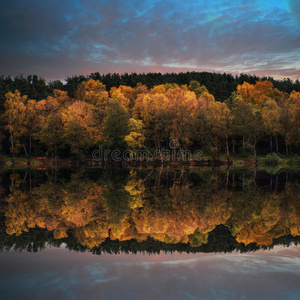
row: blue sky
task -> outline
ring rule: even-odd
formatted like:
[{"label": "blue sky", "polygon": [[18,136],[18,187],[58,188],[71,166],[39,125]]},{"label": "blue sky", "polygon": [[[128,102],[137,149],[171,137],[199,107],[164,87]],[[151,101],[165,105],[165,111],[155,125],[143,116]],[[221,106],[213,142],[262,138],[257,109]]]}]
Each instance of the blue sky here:
[{"label": "blue sky", "polygon": [[128,73],[204,71],[234,73],[248,73],[263,76],[272,76],[278,79],[285,78],[300,79],[300,0],[294,0],[230,0],[192,1],[150,0],[146,1],[134,0],[111,0],[103,1],[67,0],[63,1],[53,0],[16,0],[12,1],[0,0],[0,75],[36,74],[49,80],[64,79],[68,76],[98,72],[102,73],[113,72]]}]

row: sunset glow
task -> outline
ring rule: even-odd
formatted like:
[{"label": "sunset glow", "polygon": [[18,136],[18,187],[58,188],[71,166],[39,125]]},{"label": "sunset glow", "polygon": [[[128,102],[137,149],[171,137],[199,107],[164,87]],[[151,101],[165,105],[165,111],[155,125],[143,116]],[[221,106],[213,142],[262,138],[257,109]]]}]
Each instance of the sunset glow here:
[{"label": "sunset glow", "polygon": [[240,73],[255,74],[259,76],[272,76],[277,79],[290,78],[295,80],[300,77],[300,2],[296,0],[279,0],[275,1],[243,0],[230,1],[224,0],[202,1],[165,1],[158,0],[138,1],[134,0],[90,1],[71,0],[67,1],[40,1],[34,0],[18,1],[1,1],[0,6],[0,48],[1,73],[7,75],[36,74],[47,79],[63,79],[76,74],[86,75],[92,72],[106,73],[111,72],[129,73],[205,71],[237,74]]}]

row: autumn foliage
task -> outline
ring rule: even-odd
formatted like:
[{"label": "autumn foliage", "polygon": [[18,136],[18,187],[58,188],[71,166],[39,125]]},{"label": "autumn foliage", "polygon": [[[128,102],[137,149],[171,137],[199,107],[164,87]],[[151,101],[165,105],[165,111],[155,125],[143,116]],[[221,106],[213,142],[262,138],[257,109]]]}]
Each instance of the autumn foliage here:
[{"label": "autumn foliage", "polygon": [[155,86],[149,90],[144,84],[139,84],[134,88],[127,86],[112,87],[109,93],[101,82],[91,79],[81,83],[78,87],[74,98],[70,98],[66,91],[54,90],[52,96],[39,101],[33,100],[21,95],[18,90],[6,94],[4,120],[10,143],[10,152],[14,155],[34,155],[65,156],[71,154],[77,157],[84,157],[99,145],[105,145],[110,149],[121,150],[130,149],[133,153],[139,149],[161,150],[168,147],[170,140],[178,141],[178,149],[200,149],[215,158],[223,154],[228,158],[235,153],[245,154],[247,151],[256,156],[258,151],[270,152],[274,151],[288,154],[299,150],[300,120],[300,93],[294,91],[289,94],[281,92],[269,81],[259,81],[254,84],[245,82],[237,87],[236,91],[224,102],[216,101],[213,95],[209,93],[205,86],[196,81],[191,81],[189,85],[165,84]]}]

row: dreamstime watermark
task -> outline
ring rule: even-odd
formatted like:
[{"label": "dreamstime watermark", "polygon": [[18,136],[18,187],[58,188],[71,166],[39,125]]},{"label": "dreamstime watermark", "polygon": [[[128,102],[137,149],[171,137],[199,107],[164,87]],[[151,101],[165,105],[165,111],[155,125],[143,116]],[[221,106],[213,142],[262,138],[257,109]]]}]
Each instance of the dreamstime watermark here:
[{"label": "dreamstime watermark", "polygon": [[146,149],[141,149],[134,152],[127,150],[122,152],[119,150],[104,150],[100,144],[99,149],[93,151],[92,155],[93,161],[106,161],[110,160],[118,162],[125,161],[154,161],[158,160],[163,161],[188,161],[192,160],[199,161],[202,159],[203,150],[197,150],[193,152],[189,150],[185,150],[179,149],[179,142],[176,140],[171,140],[169,144],[169,149],[162,148],[153,152]]}]

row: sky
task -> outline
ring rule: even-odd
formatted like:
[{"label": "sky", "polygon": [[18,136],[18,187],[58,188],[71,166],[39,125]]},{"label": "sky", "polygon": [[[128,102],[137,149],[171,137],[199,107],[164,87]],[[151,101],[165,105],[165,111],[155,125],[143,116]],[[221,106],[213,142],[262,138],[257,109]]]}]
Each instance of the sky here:
[{"label": "sky", "polygon": [[192,0],[177,1],[171,0],[63,0],[0,0],[0,74],[13,76],[35,74],[48,80],[65,79],[69,76],[78,75],[87,75],[94,72],[105,73],[130,73],[203,71],[238,74],[243,73],[261,76],[271,76],[277,79],[290,78],[294,80],[300,79],[300,0]]}]

